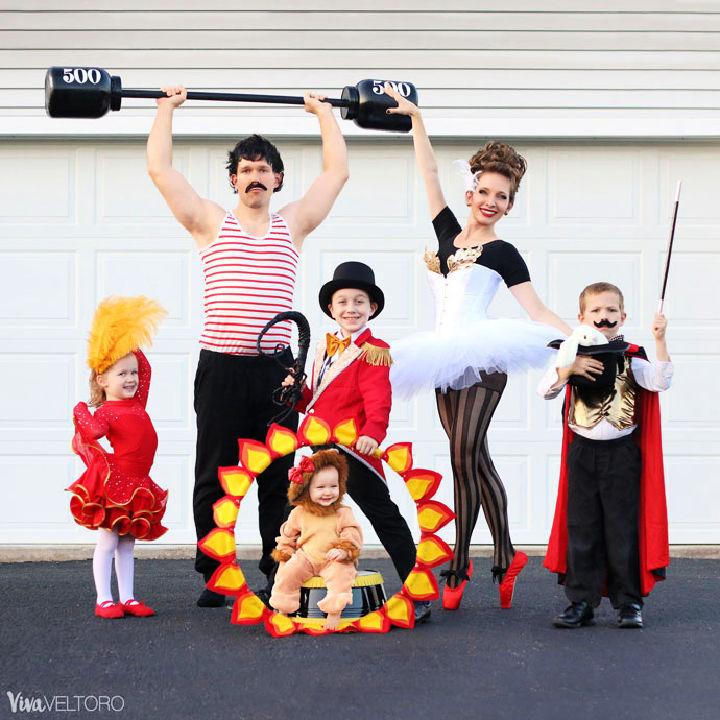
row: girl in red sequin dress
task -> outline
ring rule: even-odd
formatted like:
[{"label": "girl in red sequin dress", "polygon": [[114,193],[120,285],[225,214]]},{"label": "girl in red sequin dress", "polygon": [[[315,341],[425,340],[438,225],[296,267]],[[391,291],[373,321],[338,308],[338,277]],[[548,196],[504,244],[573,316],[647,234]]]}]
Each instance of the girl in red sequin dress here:
[{"label": "girl in red sequin dress", "polygon": [[[157,435],[145,409],[148,397],[151,373],[150,364],[138,345],[148,343],[164,311],[158,304],[143,297],[130,298],[109,298],[102,302],[96,312],[91,333],[88,360],[91,370],[91,405],[98,407],[93,415],[85,402],[77,403],[73,413],[75,428],[72,447],[88,467],[84,474],[67,489],[73,493],[70,508],[76,522],[99,533],[93,560],[93,572],[97,593],[96,615],[105,618],[118,618],[128,615],[146,617],[154,614],[152,608],[134,598],[134,545],[136,539],[155,540],[168,530],[161,523],[166,508],[167,492],[154,483],[149,474],[158,444]],[[111,575],[114,556],[120,603],[113,602],[111,590]],[[102,437],[108,438],[114,452],[108,453],[97,441]]]}]

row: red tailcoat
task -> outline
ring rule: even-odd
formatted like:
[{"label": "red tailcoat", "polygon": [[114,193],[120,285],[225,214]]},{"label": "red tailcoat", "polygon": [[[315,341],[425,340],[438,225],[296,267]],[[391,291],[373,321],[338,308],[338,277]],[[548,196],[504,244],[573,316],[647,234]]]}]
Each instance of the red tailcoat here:
[{"label": "red tailcoat", "polygon": [[[642,458],[638,527],[641,592],[644,597],[649,594],[657,580],[664,579],[665,568],[669,565],[668,525],[663,463],[659,399],[657,393],[638,387],[638,403],[636,407],[638,426],[637,436]],[[560,475],[555,513],[544,566],[552,572],[562,575],[566,573],[568,544],[567,511],[568,478],[567,453],[574,436],[568,425],[571,396],[571,388],[568,384],[564,409]],[[630,345],[625,357],[645,357],[643,349],[635,345]]]},{"label": "red tailcoat", "polygon": [[[326,345],[325,338],[318,344],[311,376],[311,388],[305,387],[300,402],[295,406],[298,411],[315,415],[327,422],[332,428],[342,421],[354,418],[359,436],[365,435],[375,439],[380,445],[386,436],[392,401],[392,394],[389,376],[389,345],[373,336],[368,328],[331,363],[318,385],[318,375],[324,360]],[[384,477],[380,460],[374,457],[357,455],[380,475]],[[381,361],[377,359],[377,354],[384,357]]]}]

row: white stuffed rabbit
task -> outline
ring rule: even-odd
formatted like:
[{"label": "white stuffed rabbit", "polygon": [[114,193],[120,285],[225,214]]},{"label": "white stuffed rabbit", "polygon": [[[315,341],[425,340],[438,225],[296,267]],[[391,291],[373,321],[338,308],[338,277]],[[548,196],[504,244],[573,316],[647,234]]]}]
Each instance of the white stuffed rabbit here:
[{"label": "white stuffed rabbit", "polygon": [[574,329],[570,336],[560,344],[557,355],[555,365],[558,368],[565,368],[571,366],[574,362],[577,355],[579,345],[591,346],[598,345],[607,344],[608,340],[603,333],[592,327],[585,325],[580,325]]}]

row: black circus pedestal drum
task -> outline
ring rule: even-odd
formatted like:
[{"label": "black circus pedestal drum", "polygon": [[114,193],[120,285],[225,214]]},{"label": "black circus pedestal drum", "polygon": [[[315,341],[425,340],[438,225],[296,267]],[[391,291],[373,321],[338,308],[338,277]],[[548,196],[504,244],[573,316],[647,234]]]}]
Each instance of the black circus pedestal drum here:
[{"label": "black circus pedestal drum", "polygon": [[[353,586],[353,599],[351,604],[346,605],[342,613],[341,618],[352,619],[359,618],[382,607],[386,601],[382,575],[377,571],[358,571]],[[302,585],[300,596],[300,606],[296,614],[298,617],[309,618],[323,618],[327,616],[317,607],[317,603],[323,599],[327,592],[324,580],[318,576],[314,576]]]}]

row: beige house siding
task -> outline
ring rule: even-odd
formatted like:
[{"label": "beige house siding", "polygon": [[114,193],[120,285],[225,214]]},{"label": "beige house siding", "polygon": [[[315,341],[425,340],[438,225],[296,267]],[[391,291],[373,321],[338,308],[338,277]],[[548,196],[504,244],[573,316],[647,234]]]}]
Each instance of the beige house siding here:
[{"label": "beige house siding", "polygon": [[[243,9],[228,11],[226,2],[193,3],[186,0],[129,0],[119,5],[113,0],[59,3],[48,0],[3,0],[0,9],[0,132],[42,130],[35,124],[12,123],[11,117],[44,117],[42,79],[49,65],[97,65],[121,76],[125,87],[154,87],[179,82],[196,89],[299,94],[308,87],[336,96],[344,86],[372,76],[414,81],[427,116],[441,134],[450,134],[473,125],[452,125],[459,120],[537,121],[548,135],[553,120],[576,120],[576,131],[561,127],[556,133],[577,135],[585,122],[585,134],[611,134],[609,122],[620,122],[628,135],[706,135],[720,118],[720,3],[658,0],[654,2],[530,1],[483,2],[449,1],[422,0],[349,2],[345,0],[243,3]],[[292,118],[303,133],[304,120],[296,108],[242,105],[241,119]],[[186,118],[238,118],[238,105],[196,102],[183,111]],[[151,114],[148,101],[125,100],[121,121],[113,117],[113,130],[128,132],[133,116]],[[58,133],[58,124],[50,124],[46,132]]]}]

